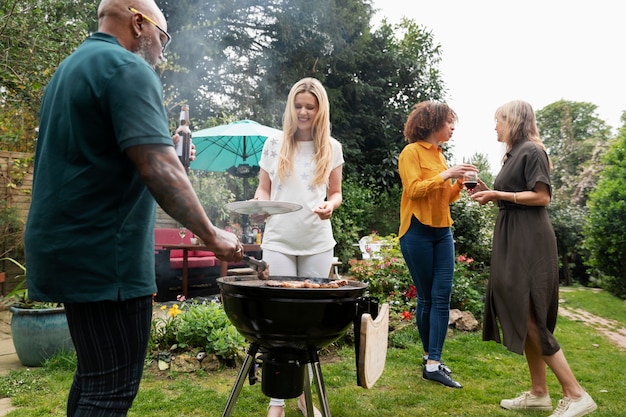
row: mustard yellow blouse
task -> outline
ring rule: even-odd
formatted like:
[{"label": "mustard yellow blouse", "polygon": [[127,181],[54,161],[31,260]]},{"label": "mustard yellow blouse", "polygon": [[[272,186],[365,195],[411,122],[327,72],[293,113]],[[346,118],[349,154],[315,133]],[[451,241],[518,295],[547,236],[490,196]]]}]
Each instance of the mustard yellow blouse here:
[{"label": "mustard yellow blouse", "polygon": [[450,227],[454,222],[451,217],[449,205],[460,198],[461,188],[450,180],[445,181],[440,174],[448,168],[441,149],[433,144],[423,141],[416,141],[405,146],[400,155],[398,165],[403,188],[400,209],[400,227],[398,237],[403,236],[409,229],[412,217],[415,216],[422,224],[434,227]]}]

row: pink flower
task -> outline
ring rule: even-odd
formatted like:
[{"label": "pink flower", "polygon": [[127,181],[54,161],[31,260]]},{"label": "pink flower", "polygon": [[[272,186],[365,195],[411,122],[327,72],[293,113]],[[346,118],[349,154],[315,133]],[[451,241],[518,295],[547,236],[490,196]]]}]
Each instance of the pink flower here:
[{"label": "pink flower", "polygon": [[464,263],[468,265],[472,263],[474,261],[472,258],[468,257],[465,255],[459,255],[457,259],[458,262],[460,263]]}]

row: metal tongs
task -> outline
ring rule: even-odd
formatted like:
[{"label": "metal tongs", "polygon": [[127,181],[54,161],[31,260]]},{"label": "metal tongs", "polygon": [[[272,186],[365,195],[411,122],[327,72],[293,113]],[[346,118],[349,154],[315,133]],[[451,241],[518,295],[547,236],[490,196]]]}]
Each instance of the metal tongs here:
[{"label": "metal tongs", "polygon": [[244,262],[257,271],[258,278],[264,280],[268,279],[269,273],[268,269],[268,265],[265,261],[254,258],[247,255],[243,255],[242,261]]}]

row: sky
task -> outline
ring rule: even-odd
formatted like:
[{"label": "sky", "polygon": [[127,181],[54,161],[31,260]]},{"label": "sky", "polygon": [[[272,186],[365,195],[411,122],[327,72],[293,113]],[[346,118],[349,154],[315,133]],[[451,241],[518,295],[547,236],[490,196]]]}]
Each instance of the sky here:
[{"label": "sky", "polygon": [[505,145],[496,142],[494,112],[499,106],[511,100],[526,100],[536,111],[559,100],[589,102],[597,106],[596,115],[615,130],[620,126],[620,116],[626,109],[626,59],[622,48],[626,40],[626,3],[619,0],[525,0],[521,1],[469,0],[372,0],[374,9],[378,10],[374,19],[375,25],[385,17],[389,23],[398,23],[402,17],[410,18],[432,33],[435,43],[441,45],[442,60],[438,67],[447,91],[446,101],[460,117],[452,141],[456,163],[477,153],[487,154],[492,172],[498,173]]}]

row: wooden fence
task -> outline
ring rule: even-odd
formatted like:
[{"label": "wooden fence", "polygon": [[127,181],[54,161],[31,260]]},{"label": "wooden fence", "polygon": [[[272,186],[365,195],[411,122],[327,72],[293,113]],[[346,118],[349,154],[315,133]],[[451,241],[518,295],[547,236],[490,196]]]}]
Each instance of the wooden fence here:
[{"label": "wooden fence", "polygon": [[[0,151],[0,201],[6,201],[9,207],[16,207],[19,213],[20,218],[25,221],[27,217],[31,199],[33,164],[33,155],[28,153]],[[156,227],[177,227],[177,222],[169,216],[158,206],[156,217]]]},{"label": "wooden fence", "polygon": [[[30,206],[31,199],[33,172],[33,154],[28,153],[5,151],[0,151],[0,204],[6,204],[7,207],[14,207],[18,214],[19,219],[25,224]],[[21,271],[8,262],[0,263],[0,271],[6,270],[6,282],[3,289],[0,284],[0,295],[5,294],[14,286],[13,277]],[[168,215],[158,206],[155,221],[155,227],[177,227],[178,223]],[[0,236],[0,253],[4,252],[3,248],[4,246],[5,236]]]},{"label": "wooden fence", "polygon": [[25,222],[30,206],[32,185],[33,163],[33,155],[28,153],[4,151],[0,151],[0,201],[6,202],[9,207],[15,207],[19,213],[20,218]]},{"label": "wooden fence", "polygon": [[[31,199],[33,164],[33,155],[28,153],[4,151],[0,151],[0,203],[3,208],[15,208],[17,216],[22,224],[22,232],[27,217],[30,205]],[[20,281],[14,277],[21,273],[21,270],[11,263],[4,261],[0,264],[0,271],[6,272],[6,282],[0,284],[0,295],[6,294]],[[6,229],[1,229],[2,235],[0,238],[0,253],[5,253],[9,248],[9,246],[14,247],[16,236],[19,241],[19,237],[12,233],[8,236]],[[6,219],[0,219],[0,224],[6,224]],[[8,210],[2,210],[7,216],[11,215]]]}]

